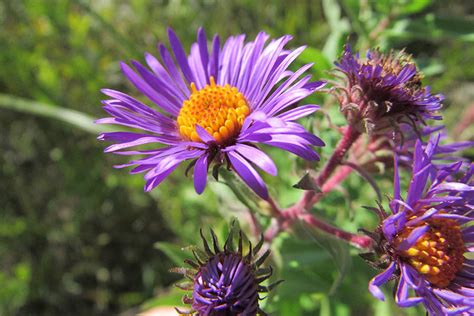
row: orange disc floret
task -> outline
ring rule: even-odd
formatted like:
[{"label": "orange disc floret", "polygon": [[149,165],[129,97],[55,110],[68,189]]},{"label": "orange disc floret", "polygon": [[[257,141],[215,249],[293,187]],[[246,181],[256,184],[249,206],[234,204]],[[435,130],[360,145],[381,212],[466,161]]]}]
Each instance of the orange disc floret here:
[{"label": "orange disc floret", "polygon": [[213,77],[210,77],[210,84],[199,90],[197,90],[194,83],[191,84],[192,92],[188,100],[184,101],[177,119],[178,126],[180,134],[184,139],[198,142],[202,142],[196,131],[196,124],[205,129],[215,140],[220,145],[224,145],[232,143],[240,132],[244,119],[249,115],[250,111],[249,105],[243,95],[238,90],[238,89],[227,84],[223,86],[216,85]]},{"label": "orange disc floret", "polygon": [[398,234],[395,241],[395,245],[397,246],[406,239],[415,228],[424,225],[429,225],[430,229],[418,239],[416,243],[410,248],[398,254],[419,272],[433,285],[440,288],[447,287],[455,277],[457,272],[461,271],[464,261],[464,254],[466,250],[460,226],[456,221],[442,218],[437,218],[418,223],[414,228],[409,226],[404,230]]}]

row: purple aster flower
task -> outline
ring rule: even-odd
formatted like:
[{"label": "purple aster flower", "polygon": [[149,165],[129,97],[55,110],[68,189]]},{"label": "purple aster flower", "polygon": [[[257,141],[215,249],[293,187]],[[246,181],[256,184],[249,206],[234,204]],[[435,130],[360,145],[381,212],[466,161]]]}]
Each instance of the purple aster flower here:
[{"label": "purple aster flower", "polygon": [[[474,165],[471,164],[465,175],[458,181],[454,180],[461,167],[462,161],[441,168],[433,165],[432,160],[438,146],[439,138],[433,135],[427,145],[423,146],[420,141],[416,142],[413,167],[413,174],[405,201],[401,196],[397,157],[395,161],[394,197],[389,203],[392,214],[388,217],[381,209],[379,213],[383,220],[376,233],[370,233],[378,246],[376,251],[380,258],[376,266],[386,269],[370,281],[369,290],[377,299],[384,300],[384,296],[379,287],[394,278],[398,279],[395,294],[396,303],[402,307],[410,307],[422,302],[430,315],[472,315],[474,311],[474,260],[465,254],[474,252],[474,232],[472,224],[474,213]],[[364,258],[370,257],[365,253]]]},{"label": "purple aster flower", "polygon": [[383,133],[389,130],[398,130],[399,124],[408,124],[416,127],[417,122],[423,122],[428,119],[442,119],[436,113],[441,107],[443,96],[439,94],[432,95],[429,88],[422,85],[421,76],[411,58],[403,52],[384,55],[379,51],[368,51],[365,59],[360,58],[358,54],[354,56],[349,45],[346,45],[345,50],[340,60],[336,65],[338,70],[344,74],[345,78],[343,86],[337,86],[335,91],[341,105],[341,109],[350,124],[355,127],[361,132],[367,132],[368,134]]},{"label": "purple aster flower", "polygon": [[[126,63],[121,64],[123,73],[132,84],[155,105],[149,106],[121,92],[106,89],[102,92],[112,99],[103,101],[105,110],[111,117],[100,119],[98,123],[115,124],[137,129],[137,132],[114,132],[101,134],[98,139],[115,142],[104,151],[124,155],[143,155],[146,156],[117,167],[135,166],[130,173],[145,173],[145,190],[150,191],[164,180],[181,162],[190,161],[194,169],[194,185],[197,192],[202,193],[205,188],[208,168],[213,163],[217,166],[225,164],[236,172],[250,188],[265,200],[268,196],[267,189],[255,166],[272,175],[277,175],[277,170],[272,160],[255,145],[265,144],[283,149],[311,161],[320,159],[312,147],[325,145],[319,138],[311,134],[295,121],[316,111],[320,107],[312,104],[296,106],[298,102],[323,86],[324,82],[310,82],[310,75],[303,75],[312,65],[306,65],[294,72],[287,69],[304,49],[286,50],[285,45],[292,39],[289,35],[266,43],[269,36],[263,32],[258,34],[255,40],[245,44],[245,34],[228,38],[221,48],[219,36],[214,36],[210,50],[204,30],[198,30],[196,43],[192,44],[190,54],[186,55],[185,51],[175,33],[169,28],[168,33],[171,49],[171,54],[161,42],[158,46],[161,62],[150,54],[144,54],[148,68],[133,60],[134,70]],[[123,150],[140,145],[158,145],[156,149],[138,150]]]},{"label": "purple aster flower", "polygon": [[185,312],[178,310],[178,312],[188,314],[221,316],[232,315],[266,315],[259,307],[258,303],[260,299],[259,294],[268,292],[282,281],[279,281],[268,286],[259,284],[272,275],[272,267],[260,267],[269,255],[270,251],[266,251],[259,257],[257,256],[263,246],[263,236],[254,249],[249,241],[246,251],[243,242],[243,234],[240,230],[237,245],[234,244],[236,231],[233,225],[223,248],[219,246],[215,233],[211,229],[212,241],[211,247],[201,232],[204,250],[194,249],[193,253],[196,261],[189,260],[185,261],[193,268],[189,269],[178,268],[171,270],[185,275],[191,282],[176,285],[182,289],[192,291],[192,298],[185,296],[183,302],[191,305],[192,310]]}]

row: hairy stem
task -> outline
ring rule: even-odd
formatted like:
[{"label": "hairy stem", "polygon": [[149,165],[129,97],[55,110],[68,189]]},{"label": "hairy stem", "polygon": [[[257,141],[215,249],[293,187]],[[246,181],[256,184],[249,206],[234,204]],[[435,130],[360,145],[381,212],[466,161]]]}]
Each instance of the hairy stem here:
[{"label": "hairy stem", "polygon": [[347,242],[356,247],[362,249],[368,249],[372,247],[373,240],[370,237],[351,233],[338,228],[329,224],[322,220],[317,218],[313,215],[308,213],[303,213],[297,217],[304,222],[312,227],[316,228],[327,233]]},{"label": "hairy stem", "polygon": [[326,182],[335,169],[339,166],[343,159],[345,155],[351,146],[357,139],[361,134],[353,127],[349,125],[344,132],[343,137],[339,142],[334,151],[332,155],[323,168],[319,175],[317,179],[317,183],[320,187]]},{"label": "hairy stem", "polygon": [[332,225],[300,208],[291,207],[282,212],[283,219],[277,220],[278,219],[273,219],[272,223],[263,236],[267,242],[271,242],[280,232],[289,229],[298,221],[303,222],[313,228],[323,231],[360,249],[369,249],[372,247],[373,243],[372,239],[367,236],[351,233],[343,230]]},{"label": "hairy stem", "polygon": [[351,167],[347,166],[342,166],[337,169],[337,170],[326,182],[321,188],[322,192],[323,193],[327,193],[331,191],[338,185],[342,182],[351,174],[353,170]]},{"label": "hairy stem", "polygon": [[[342,138],[337,145],[332,155],[327,162],[316,179],[316,183],[321,189],[320,193],[312,191],[306,191],[300,201],[283,211],[279,210],[275,203],[271,203],[274,219],[264,236],[267,241],[270,241],[282,231],[288,229],[297,221],[301,221],[314,228],[318,229],[345,241],[358,248],[366,249],[372,247],[372,241],[369,237],[351,233],[338,228],[322,220],[317,218],[308,211],[320,198],[323,194],[330,191],[347,177],[353,169],[347,166],[342,166],[341,164],[347,152],[361,134],[353,126],[347,126],[345,130]],[[337,168],[337,173],[333,174]]]},{"label": "hairy stem", "polygon": [[[332,174],[341,164],[345,155],[352,145],[359,137],[361,134],[353,127],[349,125],[345,130],[342,138],[337,145],[332,155],[327,162],[319,174],[316,180],[316,184],[321,188],[323,193],[329,192],[324,190],[324,186],[327,181]],[[306,209],[310,209],[319,199],[322,194],[312,191],[306,191],[302,198],[298,203],[299,204]]]}]

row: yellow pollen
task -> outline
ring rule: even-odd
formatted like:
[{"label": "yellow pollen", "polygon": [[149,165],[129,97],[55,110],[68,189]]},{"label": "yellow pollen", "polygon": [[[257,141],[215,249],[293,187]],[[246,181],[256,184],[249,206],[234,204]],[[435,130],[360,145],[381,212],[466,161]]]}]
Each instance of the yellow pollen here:
[{"label": "yellow pollen", "polygon": [[430,219],[432,220],[420,223],[412,227],[407,227],[396,236],[395,245],[397,248],[410,234],[416,228],[423,225],[429,225],[430,229],[418,239],[418,240],[412,247],[405,251],[399,253],[403,260],[407,262],[425,277],[431,284],[440,288],[446,287],[455,277],[457,272],[461,271],[464,261],[464,254],[466,250],[460,227],[456,221],[448,219]]},{"label": "yellow pollen", "polygon": [[202,142],[196,130],[196,124],[205,129],[215,140],[220,145],[224,145],[232,143],[240,131],[245,118],[249,115],[250,111],[249,105],[243,95],[236,88],[229,85],[222,86],[216,85],[213,77],[210,77],[210,84],[197,91],[195,84],[191,83],[192,92],[188,100],[184,101],[177,119],[178,126],[180,134],[184,139],[198,142]]}]

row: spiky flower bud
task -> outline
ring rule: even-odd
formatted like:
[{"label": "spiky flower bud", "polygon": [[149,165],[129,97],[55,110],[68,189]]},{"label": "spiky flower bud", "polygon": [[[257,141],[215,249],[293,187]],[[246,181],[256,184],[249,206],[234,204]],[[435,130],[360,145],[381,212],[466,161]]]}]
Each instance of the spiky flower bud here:
[{"label": "spiky flower bud", "polygon": [[[201,236],[203,243],[203,249],[193,248],[194,261],[186,261],[191,267],[190,269],[180,268],[171,270],[183,274],[191,281],[177,286],[183,289],[192,291],[192,297],[184,297],[183,302],[191,305],[192,310],[184,312],[178,310],[180,313],[205,316],[248,315],[266,315],[259,307],[260,293],[269,291],[280,282],[265,286],[259,284],[272,275],[272,267],[261,267],[263,263],[270,254],[270,250],[266,250],[261,256],[257,256],[263,245],[263,237],[254,248],[249,241],[248,246],[244,247],[244,236],[241,230],[236,232],[233,225],[222,250],[214,231],[210,230],[212,238],[212,242],[210,246],[201,229]],[[234,243],[234,234],[238,234],[237,246]]]},{"label": "spiky flower bud", "polygon": [[442,119],[436,112],[441,108],[443,96],[439,94],[431,95],[429,87],[424,87],[421,82],[422,76],[410,56],[403,52],[384,54],[377,50],[367,52],[365,59],[360,58],[358,53],[355,57],[347,44],[344,53],[336,65],[338,70],[344,74],[344,84],[335,86],[335,91],[338,97],[342,111],[351,126],[355,126],[358,131],[370,134],[377,134],[393,130],[398,131],[399,124],[408,124],[414,127],[428,119]]}]

